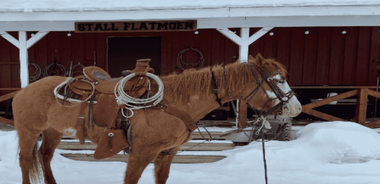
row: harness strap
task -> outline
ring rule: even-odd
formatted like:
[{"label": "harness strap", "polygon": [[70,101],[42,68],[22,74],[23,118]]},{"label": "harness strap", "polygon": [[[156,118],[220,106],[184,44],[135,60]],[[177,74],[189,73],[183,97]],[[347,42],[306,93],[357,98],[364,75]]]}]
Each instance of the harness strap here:
[{"label": "harness strap", "polygon": [[179,118],[180,119],[184,122],[190,132],[194,131],[197,127],[193,120],[188,113],[185,112],[173,107],[169,106],[164,106],[163,109],[165,112]]},{"label": "harness strap", "polygon": [[[87,105],[87,101],[86,101],[82,103],[80,107],[79,119],[77,121],[77,134],[79,141],[80,139],[80,144],[84,144],[85,138],[85,128],[84,124],[85,120],[85,110]],[[87,99],[89,94],[90,93],[84,92],[83,95],[82,99]]]},{"label": "harness strap", "polygon": [[221,103],[221,100],[218,95],[217,84],[214,73],[211,69],[210,67],[212,82],[212,86],[213,84],[214,89],[212,89],[212,93],[216,96],[216,101],[218,102],[219,106],[220,106],[224,105]]}]

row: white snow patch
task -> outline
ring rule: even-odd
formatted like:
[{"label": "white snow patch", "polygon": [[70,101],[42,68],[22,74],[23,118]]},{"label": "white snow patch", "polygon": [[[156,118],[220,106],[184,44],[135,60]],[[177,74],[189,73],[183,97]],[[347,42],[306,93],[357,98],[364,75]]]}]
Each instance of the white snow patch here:
[{"label": "white snow patch", "polygon": [[[316,123],[308,125],[297,132],[297,139],[289,142],[272,141],[266,142],[266,155],[269,183],[294,184],[342,184],[356,184],[360,183],[373,184],[378,184],[380,180],[380,134],[374,130],[351,122],[327,122],[323,123]],[[217,152],[217,155],[223,155],[228,157],[215,163],[201,164],[173,164],[167,184],[190,184],[197,183],[204,184],[259,183],[265,183],[264,178],[261,143],[253,142],[246,146],[239,146],[232,150]],[[110,183],[123,183],[124,174],[126,167],[126,163],[114,162],[96,162],[74,161],[63,157],[59,153],[68,151],[57,150],[52,161],[52,168],[58,183],[80,184],[84,182],[93,184]],[[21,173],[18,161],[16,131],[6,132],[0,131],[0,169],[1,177],[0,184],[12,184],[21,183]],[[154,183],[154,167],[151,163],[144,172],[140,180],[139,184]],[[203,152],[196,152],[197,155]]]}]

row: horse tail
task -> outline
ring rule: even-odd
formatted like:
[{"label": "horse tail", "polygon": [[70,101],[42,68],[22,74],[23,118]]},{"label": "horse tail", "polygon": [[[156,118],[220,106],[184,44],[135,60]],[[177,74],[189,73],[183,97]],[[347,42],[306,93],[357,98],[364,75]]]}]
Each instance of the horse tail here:
[{"label": "horse tail", "polygon": [[36,141],[33,150],[33,160],[31,168],[29,170],[29,177],[33,184],[34,183],[41,183],[42,171],[43,163],[42,165],[43,160],[42,159],[42,155],[40,151],[39,150],[38,141]]}]

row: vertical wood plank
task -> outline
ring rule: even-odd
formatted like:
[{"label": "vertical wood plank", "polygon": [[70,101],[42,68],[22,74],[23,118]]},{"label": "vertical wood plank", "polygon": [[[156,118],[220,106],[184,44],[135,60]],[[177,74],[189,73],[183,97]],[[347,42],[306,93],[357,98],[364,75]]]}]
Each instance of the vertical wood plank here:
[{"label": "vertical wood plank", "polygon": [[342,81],[342,85],[353,85],[355,84],[356,72],[356,62],[357,54],[358,36],[358,32],[359,28],[357,27],[348,27],[350,28],[346,28],[346,36],[344,56],[343,73],[344,76]]},{"label": "vertical wood plank", "polygon": [[104,33],[98,33],[95,35],[96,40],[95,45],[96,57],[98,65],[98,67],[102,68],[107,71],[108,71],[107,65],[108,67],[107,60],[107,43],[106,34]]},{"label": "vertical wood plank", "polygon": [[243,100],[239,100],[239,113],[241,117],[239,117],[239,122],[241,123],[237,126],[240,128],[246,128],[247,126],[247,121],[246,123],[247,116],[247,112],[248,108],[246,103],[247,102]]},{"label": "vertical wood plank", "polygon": [[[13,72],[10,65],[0,65],[0,87],[4,87],[4,88],[8,87],[12,87],[12,83],[11,78]],[[0,37],[0,62],[20,62],[18,61],[11,61],[11,47],[15,47],[2,37]],[[5,94],[8,92],[4,91],[0,91],[0,94]]]},{"label": "vertical wood plank", "polygon": [[47,35],[40,40],[33,46],[31,46],[35,48],[35,60],[34,62],[38,64],[42,67],[45,67],[47,65],[48,53],[47,45],[48,40],[47,38],[49,34],[48,32],[48,35]]},{"label": "vertical wood plank", "polygon": [[93,66],[94,64],[94,60],[95,42],[95,34],[93,33],[87,33],[83,35],[85,35],[84,44],[84,63],[85,66]]},{"label": "vertical wood plank", "polygon": [[371,33],[372,31],[371,42],[369,68],[368,78],[368,82],[367,85],[374,86],[376,85],[376,79],[380,70],[377,69],[378,65],[380,65],[380,31],[379,27],[372,27]]},{"label": "vertical wood plank", "polygon": [[71,41],[72,37],[67,36],[67,33],[65,32],[59,32],[59,50],[60,56],[61,57],[57,58],[57,62],[63,65],[68,68],[69,68],[70,64],[71,60],[72,62],[71,51]]},{"label": "vertical wood plank", "polygon": [[[262,36],[261,38],[260,38],[254,42],[249,46],[249,53],[253,53],[252,54],[254,57],[259,53],[263,55],[264,53],[264,40]],[[259,30],[261,29],[258,28],[251,28],[250,31],[250,36],[254,34]],[[264,55],[264,57],[268,57],[266,56]]]},{"label": "vertical wood plank", "polygon": [[291,29],[292,28],[279,28],[278,31],[278,35],[277,54],[277,61],[281,62],[285,67],[289,69],[290,50]]},{"label": "vertical wood plank", "polygon": [[237,60],[237,58],[233,58],[234,52],[234,46],[236,46],[236,45],[232,40],[228,39],[226,39],[225,42],[224,55],[223,60],[227,65],[227,63],[231,63]]},{"label": "vertical wood plank", "polygon": [[345,36],[346,35],[342,34],[342,28],[338,27],[336,28],[332,28],[331,49],[330,63],[329,74],[329,85],[341,85],[342,83],[343,72],[342,70],[344,55]]},{"label": "vertical wood plank", "polygon": [[301,85],[302,83],[302,75],[304,48],[304,38],[305,40],[304,28],[294,28],[292,29],[291,40],[290,57],[289,70],[290,75],[288,80],[290,85]]},{"label": "vertical wood plank", "polygon": [[326,28],[324,27],[319,29],[319,37],[318,48],[317,59],[318,65],[317,63],[316,78],[316,85],[328,85],[329,83],[329,66],[330,60],[329,62],[330,57],[331,45],[331,28]]},{"label": "vertical wood plank", "polygon": [[71,33],[72,37],[71,47],[72,49],[72,57],[73,65],[75,65],[79,63],[84,64],[83,62],[84,58],[84,34],[82,33]]},{"label": "vertical wood plank", "polygon": [[54,57],[56,57],[58,62],[59,62],[60,55],[59,48],[59,32],[51,32],[47,35],[48,41],[48,52],[47,65],[48,65],[54,62]]},{"label": "vertical wood plank", "polygon": [[[261,38],[264,40],[264,48],[263,56],[266,58],[272,58],[277,59],[277,46],[278,28],[274,28],[274,29],[270,31]],[[271,37],[270,32],[273,32],[273,34]]]},{"label": "vertical wood plank", "polygon": [[359,86],[363,86],[368,84],[368,74],[369,68],[370,52],[371,32],[371,28],[369,27],[360,27],[359,30],[359,34],[358,51],[356,69],[356,76],[355,85]]},{"label": "vertical wood plank", "polygon": [[[309,28],[309,34],[305,36],[304,53],[303,70],[302,75],[302,85],[315,85],[316,81],[315,74],[316,76],[316,68],[318,64],[317,57],[318,41],[319,29],[317,28]],[[288,75],[296,75],[296,77],[301,77],[301,76],[296,73],[291,73]]]},{"label": "vertical wood plank", "polygon": [[212,48],[213,48],[211,53],[212,55],[212,61],[211,65],[219,64],[223,63],[223,58],[220,56],[224,49],[224,47],[225,39],[229,39],[225,37],[225,36],[218,32],[217,34],[213,34],[212,39]]},{"label": "vertical wood plank", "polygon": [[367,89],[359,89],[357,97],[356,113],[355,120],[356,122],[361,124],[365,124],[366,116],[367,106],[368,94],[366,90],[369,90]]},{"label": "vertical wood plank", "polygon": [[167,69],[166,64],[168,61],[168,53],[169,49],[168,40],[169,34],[165,33],[162,33],[161,36],[161,71],[161,75],[167,75],[169,73]]}]

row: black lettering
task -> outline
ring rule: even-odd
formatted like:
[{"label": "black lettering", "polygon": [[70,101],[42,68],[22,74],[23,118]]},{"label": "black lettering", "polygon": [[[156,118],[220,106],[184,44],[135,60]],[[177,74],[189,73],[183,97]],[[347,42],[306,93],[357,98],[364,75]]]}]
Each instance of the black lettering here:
[{"label": "black lettering", "polygon": [[104,23],[104,27],[103,31],[110,31],[112,29],[108,28],[108,24],[106,23]]},{"label": "black lettering", "polygon": [[97,25],[96,23],[96,27],[95,25],[94,31],[102,31],[103,29],[102,25],[98,23]]},{"label": "black lettering", "polygon": [[162,30],[160,29],[168,30],[168,26],[167,28],[168,24],[166,21],[164,24],[160,23],[158,23],[158,27],[157,30]]},{"label": "black lettering", "polygon": [[114,31],[118,31],[117,27],[116,29],[115,27],[115,23],[111,23],[111,30]]},{"label": "black lettering", "polygon": [[142,22],[139,28],[139,30],[149,30],[147,26],[146,27],[146,23]]},{"label": "black lettering", "polygon": [[135,28],[135,23],[132,23],[132,27],[131,30],[140,30],[137,28]]},{"label": "black lettering", "polygon": [[124,29],[122,30],[128,30],[129,26],[130,28],[130,23],[124,23]]},{"label": "black lettering", "polygon": [[172,23],[169,23],[169,29],[171,30],[175,30],[176,29],[176,25],[178,25],[174,22],[170,22]]},{"label": "black lettering", "polygon": [[155,25],[158,23],[151,22],[147,23],[151,26],[151,30],[155,30]]},{"label": "black lettering", "polygon": [[92,31],[92,28],[93,24],[85,24],[87,27],[87,31]]},{"label": "black lettering", "polygon": [[195,29],[193,28],[194,24],[193,23],[195,22],[185,22],[185,29]]},{"label": "black lettering", "polygon": [[85,31],[86,29],[84,24],[78,24],[78,31]]},{"label": "black lettering", "polygon": [[183,29],[183,22],[177,22],[177,29]]}]

